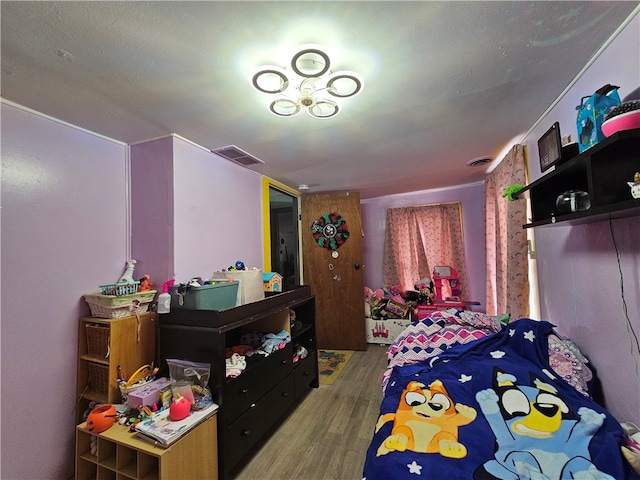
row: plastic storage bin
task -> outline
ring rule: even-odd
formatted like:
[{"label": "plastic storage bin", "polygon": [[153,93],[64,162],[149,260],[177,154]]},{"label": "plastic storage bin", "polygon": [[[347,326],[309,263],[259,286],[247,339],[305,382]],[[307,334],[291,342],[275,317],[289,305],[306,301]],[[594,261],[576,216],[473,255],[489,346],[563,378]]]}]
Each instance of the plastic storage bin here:
[{"label": "plastic storage bin", "polygon": [[225,310],[236,306],[239,281],[230,282],[226,281],[210,285],[204,285],[199,287],[183,286],[174,286],[169,288],[169,292],[171,296],[171,308],[182,308],[196,310]]}]

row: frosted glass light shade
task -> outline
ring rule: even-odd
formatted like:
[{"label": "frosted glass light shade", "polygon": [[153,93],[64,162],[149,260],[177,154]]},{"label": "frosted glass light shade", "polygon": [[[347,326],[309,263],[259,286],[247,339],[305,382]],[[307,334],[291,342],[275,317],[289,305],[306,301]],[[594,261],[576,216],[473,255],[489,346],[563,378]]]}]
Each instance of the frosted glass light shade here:
[{"label": "frosted glass light shade", "polygon": [[285,70],[280,67],[274,66],[263,66],[252,76],[252,85],[258,90],[265,93],[274,94],[285,92],[289,85],[289,80]]},{"label": "frosted glass light shade", "polygon": [[341,71],[335,73],[330,76],[327,82],[327,89],[330,94],[337,97],[345,98],[354,96],[361,92],[364,82],[361,76],[354,72],[346,71]]},{"label": "frosted glass light shade", "polygon": [[293,57],[291,61],[291,69],[298,75],[305,78],[319,77],[327,73],[330,67],[330,60],[327,54],[317,46],[312,45],[308,45],[302,47]]},{"label": "frosted glass light shade", "polygon": [[280,97],[269,104],[269,109],[274,115],[284,117],[289,117],[297,115],[301,111],[301,106],[295,101],[291,99],[284,97]]}]

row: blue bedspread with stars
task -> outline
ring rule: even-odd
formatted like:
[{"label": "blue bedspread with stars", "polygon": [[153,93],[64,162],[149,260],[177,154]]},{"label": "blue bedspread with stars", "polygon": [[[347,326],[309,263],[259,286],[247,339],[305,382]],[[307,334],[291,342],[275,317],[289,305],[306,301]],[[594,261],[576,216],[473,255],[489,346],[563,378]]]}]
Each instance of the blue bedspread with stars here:
[{"label": "blue bedspread with stars", "polygon": [[394,368],[389,379],[374,434],[366,455],[363,478],[369,480],[433,479],[438,480],[475,479],[579,479],[602,480],[640,479],[621,454],[619,446],[624,445],[624,436],[620,424],[610,413],[557,376],[549,365],[547,336],[555,326],[548,322],[520,319],[508,325],[500,332],[465,345],[457,345],[426,361]]}]

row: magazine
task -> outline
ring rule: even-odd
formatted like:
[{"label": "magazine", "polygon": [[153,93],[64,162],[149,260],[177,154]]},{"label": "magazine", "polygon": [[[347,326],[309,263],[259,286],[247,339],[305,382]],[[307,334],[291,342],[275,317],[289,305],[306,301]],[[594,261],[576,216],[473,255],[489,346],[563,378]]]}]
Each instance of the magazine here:
[{"label": "magazine", "polygon": [[157,413],[136,425],[137,437],[152,442],[157,445],[166,448],[174,442],[210,416],[218,409],[218,405],[214,403],[202,410],[192,412],[189,416],[182,420],[178,421],[171,420],[169,416],[169,408],[165,409]]}]

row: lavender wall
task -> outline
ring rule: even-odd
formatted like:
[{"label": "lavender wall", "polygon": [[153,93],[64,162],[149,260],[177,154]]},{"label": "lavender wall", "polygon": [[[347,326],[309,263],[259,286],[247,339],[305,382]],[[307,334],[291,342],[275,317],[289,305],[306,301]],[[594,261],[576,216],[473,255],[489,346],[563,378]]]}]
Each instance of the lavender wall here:
[{"label": "lavender wall", "polygon": [[159,289],[163,282],[175,277],[178,282],[185,282],[194,277],[210,278],[215,271],[227,268],[242,259],[246,266],[262,268],[262,215],[261,176],[214,154],[176,136],[164,138],[131,146],[131,168],[133,257],[138,261],[137,268],[141,274],[148,273]]},{"label": "lavender wall", "polygon": [[262,266],[261,176],[174,137],[129,147],[2,103],[2,299],[2,388],[5,402],[1,412],[2,468],[0,479],[67,479],[74,474],[74,456],[78,317],[90,315],[81,294],[96,291],[101,284],[115,282],[121,276],[128,256],[139,259],[134,276],[149,273],[156,282],[175,273],[180,277],[207,276],[241,258],[249,265]]},{"label": "lavender wall", "polygon": [[174,250],[173,225],[174,198],[173,179],[173,138],[169,136],[164,138],[130,146],[132,257],[137,260],[136,271],[143,275],[149,274],[155,288],[159,290],[163,282],[172,278],[175,271],[173,254]]},{"label": "lavender wall", "polygon": [[362,200],[362,219],[364,235],[363,243],[364,273],[365,285],[375,289],[383,285],[382,265],[385,229],[386,209],[393,208],[457,201],[461,202],[465,243],[466,268],[469,285],[463,286],[465,299],[480,301],[484,306],[486,293],[485,279],[486,275],[485,257],[484,204],[484,184],[472,184],[449,189],[442,189],[387,196]]},{"label": "lavender wall", "polygon": [[[587,225],[573,226],[560,225],[534,229],[541,304],[541,317],[557,325],[559,331],[573,339],[590,359],[598,371],[603,386],[607,406],[619,420],[640,423],[640,356],[631,328],[640,336],[640,218],[614,219],[610,226],[607,220]],[[537,140],[554,121],[559,121],[562,135],[570,134],[576,140],[575,109],[581,97],[608,83],[619,85],[621,98],[640,86],[640,17],[636,16],[558,103],[527,136],[526,141],[529,151],[531,175],[534,179],[540,177],[538,158]],[[614,238],[620,255],[620,265],[624,287],[624,300],[623,295]]]},{"label": "lavender wall", "polygon": [[242,260],[246,266],[262,268],[263,260],[262,203],[261,176],[251,171],[177,138],[174,143],[174,179],[175,205],[174,210],[175,272],[179,280],[187,280],[195,276],[210,278],[215,271],[227,268],[238,260]]},{"label": "lavender wall", "polygon": [[1,104],[2,138],[2,262],[1,357],[2,367],[1,454],[3,479],[45,479],[68,478],[73,475],[74,455],[78,317],[89,314],[82,294],[96,290],[98,285],[116,281],[123,273],[128,241],[126,227],[127,213],[125,151],[124,146],[42,118],[9,105]]}]

